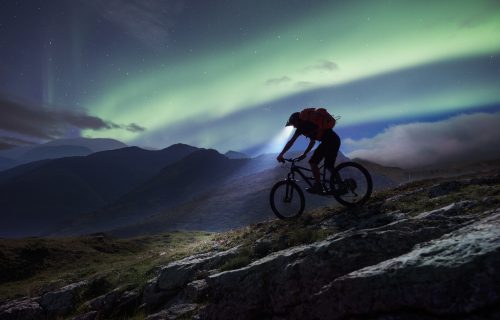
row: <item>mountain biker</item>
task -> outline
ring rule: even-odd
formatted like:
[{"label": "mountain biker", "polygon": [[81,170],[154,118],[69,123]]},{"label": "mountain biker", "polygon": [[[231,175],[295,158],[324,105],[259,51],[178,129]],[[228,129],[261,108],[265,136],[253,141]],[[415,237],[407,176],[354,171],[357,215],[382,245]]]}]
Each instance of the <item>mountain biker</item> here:
[{"label": "mountain biker", "polygon": [[293,126],[296,130],[293,136],[286,144],[281,152],[277,157],[277,161],[284,162],[284,155],[293,145],[297,138],[301,135],[303,135],[310,139],[309,144],[301,156],[297,158],[299,162],[305,158],[310,150],[314,147],[316,140],[320,141],[319,145],[315,150],[309,162],[315,181],[314,185],[306,190],[311,193],[323,193],[323,187],[320,178],[320,172],[318,165],[324,157],[325,159],[325,166],[331,173],[333,169],[340,145],[340,137],[331,129],[322,129],[316,124],[310,121],[301,119],[301,112],[296,112],[291,114],[286,126]]}]

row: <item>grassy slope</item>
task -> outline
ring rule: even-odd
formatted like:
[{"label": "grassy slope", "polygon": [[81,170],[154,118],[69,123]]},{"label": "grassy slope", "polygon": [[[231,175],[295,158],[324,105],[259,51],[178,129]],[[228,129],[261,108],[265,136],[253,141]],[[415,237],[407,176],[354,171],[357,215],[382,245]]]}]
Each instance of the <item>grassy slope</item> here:
[{"label": "grassy slope", "polygon": [[37,238],[15,239],[0,239],[0,300],[22,296],[36,296],[44,292],[56,289],[67,284],[82,280],[103,277],[110,287],[123,286],[140,286],[149,279],[157,266],[168,262],[209,248],[213,234],[205,232],[173,232],[157,236],[126,239],[118,239],[110,238],[100,235],[75,238]]}]

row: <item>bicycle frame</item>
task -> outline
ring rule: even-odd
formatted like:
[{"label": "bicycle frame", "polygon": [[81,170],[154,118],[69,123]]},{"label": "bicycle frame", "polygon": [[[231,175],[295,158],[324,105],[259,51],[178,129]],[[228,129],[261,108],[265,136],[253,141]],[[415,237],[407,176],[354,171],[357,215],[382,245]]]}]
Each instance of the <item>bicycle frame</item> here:
[{"label": "bicycle frame", "polygon": [[[294,161],[288,161],[291,162],[291,166],[290,171],[287,176],[287,179],[290,180],[296,181],[295,178],[295,172],[297,172],[307,184],[311,187],[313,186],[313,182],[315,181],[315,177],[308,177],[302,172],[304,171],[311,172],[312,174],[312,170],[307,168],[296,165]],[[319,167],[320,171],[322,168],[322,173],[320,173],[320,176],[321,182],[325,190],[329,190],[329,180],[326,179],[326,169],[323,165]]]}]

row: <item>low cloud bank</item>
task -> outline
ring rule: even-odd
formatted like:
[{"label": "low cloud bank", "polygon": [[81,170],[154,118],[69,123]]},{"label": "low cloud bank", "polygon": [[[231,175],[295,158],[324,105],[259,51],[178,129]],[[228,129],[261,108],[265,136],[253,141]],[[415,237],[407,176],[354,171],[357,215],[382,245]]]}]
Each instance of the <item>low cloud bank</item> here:
[{"label": "low cloud bank", "polygon": [[36,141],[40,140],[48,140],[62,137],[68,129],[73,128],[80,130],[88,129],[95,130],[102,130],[117,129],[126,130],[132,132],[141,132],[146,129],[136,123],[124,124],[119,124],[86,114],[84,110],[59,110],[49,109],[42,107],[29,105],[12,100],[0,94],[0,149],[3,149],[33,143],[32,139]]},{"label": "low cloud bank", "polygon": [[485,113],[463,114],[438,122],[420,122],[393,126],[388,128],[383,132],[373,137],[359,140],[346,139],[343,143],[352,151],[347,155],[352,158],[361,158],[381,164],[391,166],[397,166],[405,168],[412,168],[429,165],[439,165],[457,162],[469,162],[496,159],[500,158],[500,112],[495,113]]}]

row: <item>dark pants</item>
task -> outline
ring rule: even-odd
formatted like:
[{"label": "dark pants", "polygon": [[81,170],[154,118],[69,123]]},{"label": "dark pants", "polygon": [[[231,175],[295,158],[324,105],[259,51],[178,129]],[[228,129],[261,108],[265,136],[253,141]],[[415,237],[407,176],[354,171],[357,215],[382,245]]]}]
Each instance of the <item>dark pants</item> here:
[{"label": "dark pants", "polygon": [[330,170],[334,168],[337,155],[341,144],[340,139],[336,133],[331,130],[326,133],[323,137],[321,142],[314,152],[311,158],[310,157],[309,163],[318,165],[321,161],[321,160],[325,159],[325,167]]}]

